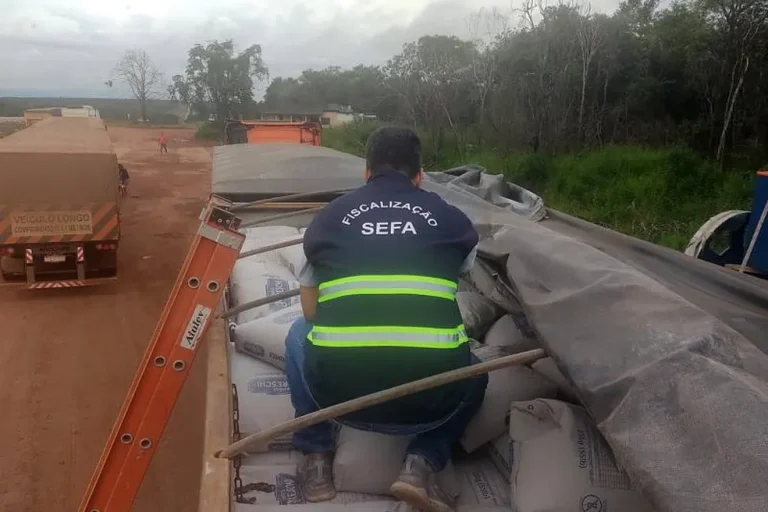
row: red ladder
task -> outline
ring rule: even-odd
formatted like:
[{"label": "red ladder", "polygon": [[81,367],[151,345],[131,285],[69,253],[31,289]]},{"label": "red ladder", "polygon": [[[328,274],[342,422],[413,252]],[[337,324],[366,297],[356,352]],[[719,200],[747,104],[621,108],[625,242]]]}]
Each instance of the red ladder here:
[{"label": "red ladder", "polygon": [[193,239],[187,256],[135,376],[84,497],[79,507],[79,512],[129,512],[192,364],[203,336],[218,305],[245,238],[238,230],[241,220],[230,211],[231,203],[213,194],[200,216],[201,224]]}]

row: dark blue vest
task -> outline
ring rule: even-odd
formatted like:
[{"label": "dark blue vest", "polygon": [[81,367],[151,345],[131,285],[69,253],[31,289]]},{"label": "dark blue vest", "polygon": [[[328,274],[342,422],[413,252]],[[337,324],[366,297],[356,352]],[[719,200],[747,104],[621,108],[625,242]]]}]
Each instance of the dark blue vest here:
[{"label": "dark blue vest", "polygon": [[[431,375],[465,366],[470,363],[467,338],[455,298],[459,269],[478,241],[478,236],[468,217],[437,195],[417,188],[402,174],[388,173],[373,177],[366,185],[332,202],[316,216],[304,235],[304,250],[319,282],[319,299],[313,331],[308,338],[305,369],[310,390],[320,406],[324,407]],[[463,397],[467,382],[459,382],[367,409],[345,418],[351,421],[411,424],[437,420],[451,412]]]}]

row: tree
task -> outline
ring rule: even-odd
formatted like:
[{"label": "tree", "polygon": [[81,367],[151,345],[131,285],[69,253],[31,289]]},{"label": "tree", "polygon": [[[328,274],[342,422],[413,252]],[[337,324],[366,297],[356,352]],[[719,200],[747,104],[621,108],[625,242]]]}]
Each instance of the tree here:
[{"label": "tree", "polygon": [[252,106],[254,83],[268,78],[268,69],[263,63],[261,45],[252,45],[238,54],[232,40],[226,40],[222,42],[214,41],[205,46],[197,44],[189,50],[185,75],[174,75],[169,91],[172,95],[192,107],[198,115],[207,117],[209,113],[215,113],[217,122],[222,123],[227,119],[244,115]]},{"label": "tree", "polygon": [[391,120],[419,127],[424,136],[426,158],[449,154],[462,156],[468,148],[511,151],[535,148],[543,152],[567,151],[616,143],[635,143],[654,146],[685,145],[724,161],[733,153],[760,166],[768,159],[768,0],[676,0],[662,9],[659,0],[624,0],[612,15],[591,13],[575,0],[523,0],[519,24],[495,11],[481,11],[470,20],[471,42],[434,34],[409,43],[382,68],[364,66],[304,71],[299,77],[275,79],[266,94],[268,108],[300,107],[313,110],[328,103],[340,103]]},{"label": "tree", "polygon": [[582,70],[582,83],[580,101],[578,127],[578,137],[579,141],[583,141],[584,129],[584,119],[586,96],[588,80],[592,62],[596,52],[600,49],[602,35],[600,30],[600,26],[597,19],[591,16],[588,11],[587,15],[582,17],[578,32],[578,37]]},{"label": "tree", "polygon": [[[147,104],[148,100],[156,96],[163,78],[162,74],[156,67],[146,52],[142,50],[134,51],[133,50],[126,53],[116,67],[115,72],[119,79],[127,84],[130,88],[134,97],[139,101],[142,120],[147,120]],[[110,80],[106,83],[111,87],[113,82]]]},{"label": "tree", "polygon": [[265,93],[265,104],[270,109],[286,111],[316,110],[321,109],[332,103],[351,106],[355,112],[372,113],[383,119],[392,117],[391,95],[386,87],[384,74],[379,67],[359,65],[351,69],[345,70],[335,66],[319,70],[310,69],[304,70],[298,78],[289,78],[277,77],[270,84]]}]

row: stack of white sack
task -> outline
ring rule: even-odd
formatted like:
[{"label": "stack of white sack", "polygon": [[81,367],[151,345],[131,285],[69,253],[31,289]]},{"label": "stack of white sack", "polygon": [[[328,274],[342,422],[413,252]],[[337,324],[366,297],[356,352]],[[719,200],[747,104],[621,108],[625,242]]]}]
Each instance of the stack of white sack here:
[{"label": "stack of white sack", "polygon": [[[506,314],[494,322],[483,338],[484,345],[489,346],[507,347],[510,353],[517,353],[541,348],[540,344],[537,339],[525,335],[519,327],[514,314]],[[575,403],[580,403],[573,387],[559,369],[552,358],[548,357],[539,360],[532,364],[531,368],[537,373],[545,377],[557,386],[559,393],[557,397]],[[536,398],[553,398],[551,397],[532,397]]]},{"label": "stack of white sack", "polygon": [[[391,486],[396,480],[402,467],[408,445],[415,436],[392,436],[356,430],[348,427],[342,427],[338,433],[333,469],[334,484],[339,491],[383,495],[387,495]],[[458,504],[468,506],[467,510],[486,510],[486,507],[506,507],[510,504],[509,488],[507,482],[498,472],[491,461],[484,457],[473,457],[469,460],[460,460],[455,463],[451,462],[437,475],[437,483],[444,492],[456,500]]]},{"label": "stack of white sack", "polygon": [[[363,431],[344,426],[339,430],[333,468],[334,483],[338,491],[387,495],[392,484],[397,478],[402,467],[407,447],[414,436],[395,436]],[[438,482],[446,493],[457,495],[458,486],[453,465],[449,464],[438,476]]]},{"label": "stack of white sack", "polygon": [[[284,373],[267,364],[236,352],[230,346],[229,350],[230,368],[230,379],[236,390],[237,396],[239,419],[239,428],[243,436],[259,432],[288,421],[294,418],[294,410],[290,398],[290,393],[287,380]],[[271,451],[282,451],[291,449],[291,435],[276,440],[267,448]]]},{"label": "stack of white sack", "polygon": [[497,319],[503,314],[501,308],[488,298],[478,293],[469,291],[458,291],[456,294],[456,299],[466,331],[469,337],[477,340],[481,340],[483,336]]},{"label": "stack of white sack", "polygon": [[539,373],[557,385],[562,399],[577,404],[581,404],[575,389],[559,369],[554,361],[550,356],[536,361],[532,366],[533,370]]},{"label": "stack of white sack", "polygon": [[514,509],[518,512],[559,512],[569,510],[594,511],[654,512],[650,505],[640,492],[633,489],[629,477],[616,463],[610,448],[583,407],[554,400],[539,399],[512,404],[509,422],[509,437],[502,436],[494,445],[493,457],[498,469],[509,476]]},{"label": "stack of white sack", "polygon": [[[234,510],[239,512],[419,512],[418,510],[387,495],[341,491],[337,483],[337,496],[328,502],[318,503],[308,503],[297,477],[295,465],[274,466],[242,466],[240,473],[244,485],[250,489],[243,495],[247,499],[256,499],[254,504],[236,504]],[[460,486],[461,490],[456,512],[511,512],[509,505],[509,485],[505,482],[496,482],[502,478],[497,475],[494,468],[470,463],[456,484]],[[375,467],[369,464],[363,464],[362,471],[378,471]],[[489,471],[491,475],[490,480],[485,476]]]},{"label": "stack of white sack", "polygon": [[[286,334],[295,320],[302,316],[298,297],[293,297],[245,311],[237,315],[237,322],[230,325],[230,332],[238,351],[269,363],[280,369],[284,369],[284,343]],[[245,303],[299,288],[298,275],[305,261],[302,243],[248,257],[238,261],[232,273],[232,290],[233,306],[237,306]],[[297,228],[286,226],[268,226],[247,229],[243,252],[285,241],[298,238],[302,235]]]},{"label": "stack of white sack", "polygon": [[511,353],[517,353],[540,348],[538,341],[536,339],[528,337],[522,332],[515,320],[515,316],[511,314],[506,314],[494,322],[485,335],[483,340],[484,344],[491,346],[505,346],[510,348]]},{"label": "stack of white sack", "polygon": [[[297,278],[284,266],[270,261],[247,258],[237,261],[232,274],[232,306],[239,306],[249,302],[280,294],[292,290],[298,289],[299,285]],[[237,316],[236,323],[242,324],[285,309],[299,303],[299,298],[297,296],[280,300],[241,312]]]},{"label": "stack of white sack", "polygon": [[[346,501],[342,503],[332,499],[332,502],[299,504],[287,506],[274,504],[270,505],[236,503],[232,512],[420,512],[420,511],[403,502],[385,501],[384,500],[363,502],[357,501]],[[458,505],[455,512],[514,512],[509,506],[498,506],[488,507],[480,505]],[[346,497],[345,496],[345,501],[353,498]]]},{"label": "stack of white sack", "polygon": [[[303,238],[305,228],[298,229],[290,226],[267,226],[243,229],[246,237],[241,253],[279,243]],[[248,257],[256,260],[269,261],[285,267],[297,278],[306,260],[303,248],[303,242]]]},{"label": "stack of white sack", "polygon": [[281,311],[238,325],[232,325],[230,330],[231,336],[237,350],[242,353],[268,363],[281,370],[285,370],[285,342],[287,334],[295,321],[304,315],[300,304],[295,304]]},{"label": "stack of white sack", "polygon": [[[467,453],[471,453],[502,435],[507,429],[507,417],[510,405],[514,401],[524,401],[539,398],[549,398],[557,396],[557,385],[525,366],[513,366],[488,373],[488,383],[483,402],[479,410],[469,423],[460,441],[462,447]],[[485,345],[472,351],[482,362],[519,352],[514,345]],[[511,336],[509,340],[514,340],[517,336]]]}]

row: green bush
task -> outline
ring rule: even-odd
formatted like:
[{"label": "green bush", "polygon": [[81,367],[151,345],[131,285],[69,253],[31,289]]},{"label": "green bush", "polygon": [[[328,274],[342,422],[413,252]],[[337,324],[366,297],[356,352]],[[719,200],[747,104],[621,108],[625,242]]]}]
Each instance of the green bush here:
[{"label": "green bush", "polygon": [[[429,170],[439,170],[470,163],[482,166],[492,173],[502,173],[510,181],[527,188],[542,196],[548,206],[632,236],[677,249],[683,249],[697,229],[711,216],[729,209],[749,209],[754,172],[721,168],[686,148],[651,149],[639,146],[610,146],[577,154],[549,155],[542,153],[523,153],[505,154],[494,150],[473,151],[469,146],[461,158],[455,140],[441,140],[441,146],[452,149],[434,153],[434,138],[423,136],[425,167]],[[324,145],[362,156],[367,138],[376,127],[377,123],[360,123],[323,131]]]},{"label": "green bush", "polygon": [[683,249],[700,225],[713,215],[727,209],[748,209],[751,193],[751,173],[724,170],[685,148],[651,149],[633,146],[612,146],[578,155],[565,155],[555,158],[545,185],[539,192],[550,206],[635,237],[677,249]]},{"label": "green bush", "polygon": [[198,127],[195,138],[201,140],[219,140],[222,135],[222,131],[219,127],[214,124],[210,123],[204,123]]},{"label": "green bush", "polygon": [[365,147],[367,139],[370,135],[380,124],[372,121],[363,121],[365,122],[347,124],[336,128],[324,128],[322,132],[322,142],[323,146],[328,147],[344,152],[363,157],[365,153]]}]

